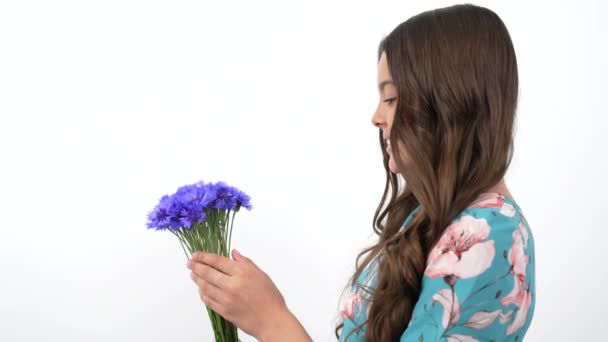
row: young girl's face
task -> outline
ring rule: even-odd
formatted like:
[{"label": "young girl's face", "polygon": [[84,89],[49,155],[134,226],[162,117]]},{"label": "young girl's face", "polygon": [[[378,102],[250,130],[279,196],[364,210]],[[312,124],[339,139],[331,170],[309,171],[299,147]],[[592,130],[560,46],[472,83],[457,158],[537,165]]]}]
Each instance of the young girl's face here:
[{"label": "young girl's face", "polygon": [[390,74],[385,52],[383,52],[378,63],[378,88],[380,96],[379,104],[372,118],[372,123],[373,125],[382,129],[383,136],[387,144],[387,150],[389,157],[389,168],[394,173],[400,173],[392,154],[392,148],[390,140],[390,132],[397,105],[397,90]]}]

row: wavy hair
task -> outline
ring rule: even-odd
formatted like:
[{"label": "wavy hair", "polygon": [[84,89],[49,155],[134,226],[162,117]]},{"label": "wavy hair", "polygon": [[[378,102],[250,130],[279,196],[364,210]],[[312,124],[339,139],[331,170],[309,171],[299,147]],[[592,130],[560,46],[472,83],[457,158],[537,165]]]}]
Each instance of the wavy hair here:
[{"label": "wavy hair", "polygon": [[[504,176],[512,160],[515,117],[518,91],[518,75],[516,57],[508,30],[497,14],[486,8],[467,3],[423,12],[408,19],[383,38],[378,47],[378,60],[385,51],[390,72],[398,92],[397,106],[390,134],[393,156],[402,174],[396,175],[388,167],[389,158],[381,130],[379,136],[386,176],[384,192],[373,218],[373,230],[379,237],[377,243],[358,254],[354,274],[348,283],[369,295],[370,303],[366,321],[351,332],[365,328],[365,340],[369,342],[397,341],[410,322],[413,310],[421,291],[421,283],[429,253],[451,221],[482,193],[500,181]],[[357,281],[362,272],[377,256],[376,287],[363,286]],[[403,227],[404,219],[419,207],[408,227]],[[344,324],[343,320],[335,329],[336,338]]]}]

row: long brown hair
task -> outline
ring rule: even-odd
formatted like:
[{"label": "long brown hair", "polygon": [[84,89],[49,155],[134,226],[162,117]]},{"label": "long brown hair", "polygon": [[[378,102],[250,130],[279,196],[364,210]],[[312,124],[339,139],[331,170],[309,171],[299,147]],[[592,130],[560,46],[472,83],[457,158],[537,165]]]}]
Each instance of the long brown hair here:
[{"label": "long brown hair", "polygon": [[[396,341],[406,329],[421,291],[421,283],[429,252],[452,220],[482,193],[503,178],[512,160],[514,127],[518,90],[518,77],[516,57],[508,30],[499,16],[489,9],[469,4],[463,4],[422,12],[399,25],[379,43],[378,60],[385,51],[390,72],[398,92],[397,106],[390,135],[395,160],[402,174],[398,176],[389,170],[385,142],[380,130],[380,143],[386,175],[385,189],[373,219],[373,230],[379,237],[377,244],[363,250],[356,258],[356,271],[348,283],[368,293],[371,299],[366,321],[352,332],[365,328],[365,340],[373,342]],[[360,285],[357,281],[362,271],[378,256],[377,283],[374,289]],[[401,229],[407,216],[419,207],[406,229]],[[342,321],[335,329],[336,337],[343,326]],[[407,152],[407,157],[399,153],[398,146]],[[363,262],[358,261],[365,255]]]}]

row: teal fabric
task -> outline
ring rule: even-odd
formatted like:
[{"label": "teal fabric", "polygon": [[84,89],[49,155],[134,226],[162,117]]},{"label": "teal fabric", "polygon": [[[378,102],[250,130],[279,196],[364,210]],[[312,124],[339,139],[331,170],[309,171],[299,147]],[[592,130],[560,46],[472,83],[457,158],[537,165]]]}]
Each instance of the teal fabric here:
[{"label": "teal fabric", "polygon": [[[429,256],[425,273],[422,280],[422,289],[411,319],[399,341],[522,341],[533,317],[535,301],[534,243],[532,233],[520,207],[511,198],[495,193],[484,193],[466,209],[454,218]],[[378,262],[376,258],[360,275],[355,286],[351,287],[342,303],[342,314],[344,325],[338,341],[364,341],[366,317],[372,298],[360,289],[364,285],[375,289]],[[417,207],[406,219],[402,229],[406,229],[415,214],[421,207]]]}]

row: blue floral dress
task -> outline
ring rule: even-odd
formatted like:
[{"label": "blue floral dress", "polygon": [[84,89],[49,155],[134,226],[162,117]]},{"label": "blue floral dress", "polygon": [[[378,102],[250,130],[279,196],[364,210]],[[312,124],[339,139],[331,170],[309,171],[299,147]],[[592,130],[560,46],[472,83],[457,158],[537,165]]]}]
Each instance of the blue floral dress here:
[{"label": "blue floral dress", "polygon": [[[535,304],[534,242],[530,228],[519,206],[508,197],[495,193],[483,193],[452,221],[428,257],[426,269],[422,281],[422,289],[411,319],[399,341],[446,341],[450,342],[481,341],[522,341],[531,322]],[[360,275],[355,286],[351,287],[341,299],[341,313],[345,322],[338,341],[364,341],[365,329],[354,331],[357,326],[365,322],[371,302],[371,297],[360,289],[360,285],[375,287],[375,274],[378,264],[375,259]],[[407,217],[402,229],[406,228],[419,207]]]}]

